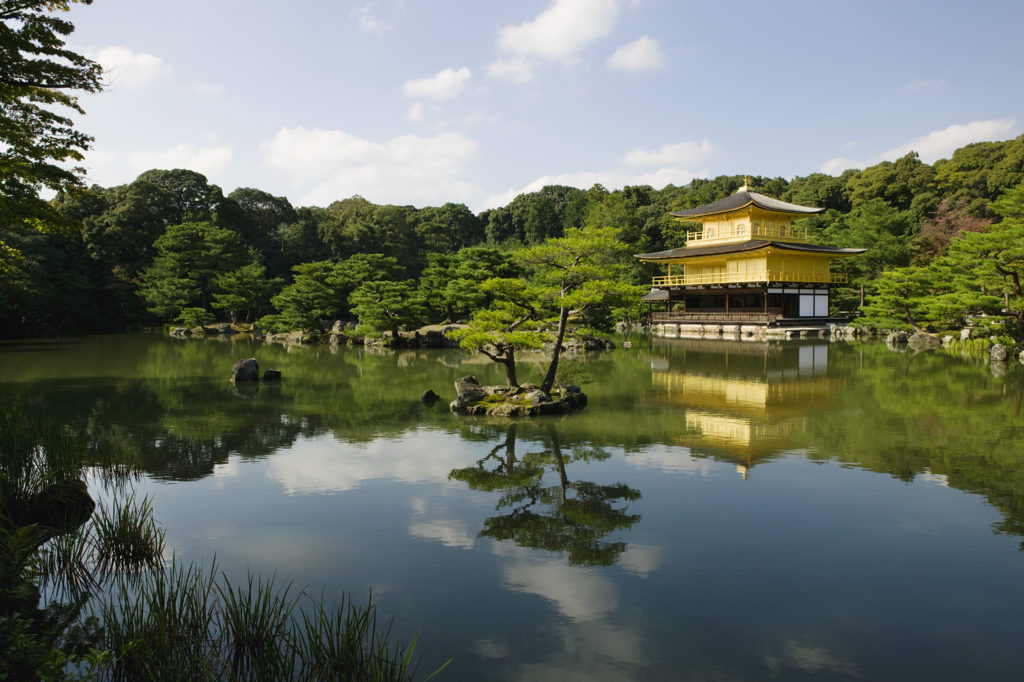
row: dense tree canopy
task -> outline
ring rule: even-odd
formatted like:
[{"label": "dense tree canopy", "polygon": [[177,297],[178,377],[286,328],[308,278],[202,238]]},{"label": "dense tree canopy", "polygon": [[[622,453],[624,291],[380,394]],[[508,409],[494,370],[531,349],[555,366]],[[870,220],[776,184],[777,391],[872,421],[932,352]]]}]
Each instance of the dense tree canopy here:
[{"label": "dense tree canopy", "polygon": [[[870,250],[834,265],[850,278],[837,292],[833,313],[865,313],[860,322],[938,328],[974,321],[999,333],[1015,333],[1020,272],[1016,251],[999,245],[1017,239],[1016,188],[1024,181],[1024,138],[971,144],[930,165],[914,154],[833,176],[817,173],[791,179],[740,174],[693,180],[685,186],[632,185],[616,190],[550,185],[478,214],[458,202],[437,206],[379,205],[357,195],[322,206],[294,207],[287,198],[248,186],[228,193],[190,169],[152,169],[124,186],[82,188],[75,170],[66,168],[89,144],[58,111],[78,108],[73,93],[99,90],[99,67],[63,47],[72,26],[59,17],[67,2],[0,2],[0,103],[3,117],[0,166],[0,333],[11,336],[207,319],[234,321],[262,318],[267,329],[316,329],[337,318],[376,332],[424,323],[470,319],[481,348],[513,330],[520,335],[505,351],[490,350],[504,363],[538,338],[603,325],[629,311],[613,302],[635,304],[640,286],[648,286],[658,267],[630,259],[629,254],[683,246],[694,226],[673,220],[669,213],[722,199],[742,185],[788,201],[827,209],[802,221],[813,242]],[[584,233],[617,243],[618,260],[590,264]],[[59,190],[52,202],[39,199],[39,190]],[[529,323],[518,321],[529,308]]]},{"label": "dense tree canopy", "polygon": [[[75,30],[71,23],[57,14],[68,9],[69,1],[1,0],[0,5],[0,224],[11,225],[25,221],[53,221],[58,215],[37,194],[42,189],[67,191],[81,186],[82,167],[67,167],[67,162],[81,161],[92,138],[77,129],[64,111],[83,113],[75,92],[98,92],[101,88],[101,66],[66,47],[65,40]],[[86,5],[92,0],[80,0]]]}]

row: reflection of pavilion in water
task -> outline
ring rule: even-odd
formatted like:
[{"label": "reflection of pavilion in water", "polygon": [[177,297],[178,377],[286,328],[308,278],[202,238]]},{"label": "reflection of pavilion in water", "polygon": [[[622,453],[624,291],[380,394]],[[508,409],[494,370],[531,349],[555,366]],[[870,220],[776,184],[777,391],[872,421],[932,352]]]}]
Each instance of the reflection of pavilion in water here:
[{"label": "reflection of pavilion in water", "polygon": [[745,479],[749,467],[780,452],[805,447],[809,412],[827,408],[841,381],[828,375],[828,343],[734,343],[718,341],[655,339],[651,353],[652,383],[657,392],[651,400],[685,408],[684,427],[676,439],[677,444],[687,446],[697,454],[706,454],[733,462]]}]

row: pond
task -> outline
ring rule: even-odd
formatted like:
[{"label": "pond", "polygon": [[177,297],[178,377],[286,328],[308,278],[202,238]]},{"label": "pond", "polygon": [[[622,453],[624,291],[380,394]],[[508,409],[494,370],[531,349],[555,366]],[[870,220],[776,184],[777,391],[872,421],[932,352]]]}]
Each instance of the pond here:
[{"label": "pond", "polygon": [[[421,673],[452,659],[440,680],[807,679],[1011,679],[1019,676],[1024,604],[1024,367],[995,372],[980,361],[938,353],[896,353],[876,344],[752,343],[633,338],[631,346],[568,361],[565,380],[582,385],[590,405],[578,414],[516,422],[457,417],[447,410],[455,379],[471,373],[483,383],[501,383],[501,368],[485,359],[451,350],[394,352],[270,346],[242,338],[199,341],[137,335],[0,344],[0,409],[5,429],[35,429],[56,421],[97,455],[119,452],[143,472],[133,487],[153,500],[157,521],[166,529],[167,557],[219,567],[230,575],[274,574],[316,594],[348,592],[361,601],[371,592],[396,639],[420,633]],[[283,372],[283,382],[237,389],[227,380],[234,360],[251,356]],[[430,408],[418,399],[427,388],[443,397]],[[520,379],[540,381],[540,369],[527,365]],[[94,480],[94,496],[112,495]]]}]

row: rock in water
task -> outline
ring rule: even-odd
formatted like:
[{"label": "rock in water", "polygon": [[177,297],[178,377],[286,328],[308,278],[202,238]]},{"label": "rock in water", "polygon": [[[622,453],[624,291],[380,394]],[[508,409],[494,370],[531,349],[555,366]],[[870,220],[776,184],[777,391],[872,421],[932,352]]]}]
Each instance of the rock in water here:
[{"label": "rock in water", "polygon": [[943,344],[936,335],[920,332],[918,332],[909,337],[908,342],[909,345],[916,350],[935,348]]},{"label": "rock in water", "polygon": [[259,367],[255,358],[249,358],[237,361],[234,365],[232,372],[232,382],[247,381],[257,381],[259,378]]},{"label": "rock in water", "polygon": [[264,371],[263,376],[264,381],[281,381],[281,370],[268,368]]},{"label": "rock in water", "polygon": [[989,350],[990,360],[994,363],[1001,363],[1005,362],[1009,359],[1010,353],[1009,348],[1002,344],[996,343]]},{"label": "rock in water", "polygon": [[441,398],[431,389],[427,389],[421,396],[421,400],[425,405],[431,406],[437,402]]}]

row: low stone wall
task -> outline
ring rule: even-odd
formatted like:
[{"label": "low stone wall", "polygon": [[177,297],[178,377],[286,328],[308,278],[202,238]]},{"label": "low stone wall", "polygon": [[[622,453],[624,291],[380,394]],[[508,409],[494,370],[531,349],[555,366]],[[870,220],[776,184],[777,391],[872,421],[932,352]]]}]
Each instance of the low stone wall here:
[{"label": "low stone wall", "polygon": [[799,328],[769,327],[765,325],[745,324],[679,323],[666,322],[653,324],[649,328],[650,333],[656,336],[671,338],[702,339],[716,339],[742,341],[756,341],[810,338],[832,339],[841,338],[855,338],[855,329],[844,325],[831,324],[827,327],[815,328]]}]

